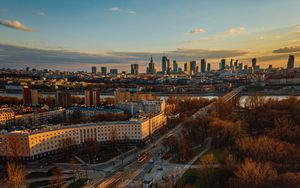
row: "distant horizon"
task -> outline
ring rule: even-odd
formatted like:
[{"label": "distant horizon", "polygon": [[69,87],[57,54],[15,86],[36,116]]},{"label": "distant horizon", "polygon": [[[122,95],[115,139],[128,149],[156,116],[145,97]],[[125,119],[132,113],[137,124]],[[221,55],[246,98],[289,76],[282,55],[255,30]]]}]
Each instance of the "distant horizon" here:
[{"label": "distant horizon", "polygon": [[295,54],[295,67],[300,67],[300,61],[297,61],[300,51],[300,18],[298,14],[300,5],[300,0],[245,1],[233,0],[223,1],[219,0],[205,1],[191,0],[187,2],[178,0],[156,0],[148,1],[130,0],[92,1],[88,3],[80,0],[69,1],[47,0],[40,2],[29,0],[25,2],[13,0],[3,0],[0,4],[0,67],[9,68],[32,67],[75,71],[76,70],[90,70],[91,66],[104,66],[130,71],[130,64],[136,63],[140,65],[140,72],[144,72],[151,56],[153,56],[156,66],[161,68],[161,56],[165,55],[182,63],[186,61],[205,59],[212,65],[212,69],[217,69],[219,60],[223,58],[230,59],[238,59],[247,64],[251,63],[251,58],[257,58],[259,66],[266,67],[271,64],[275,67],[286,67],[288,55]]},{"label": "distant horizon", "polygon": [[[33,56],[38,54],[43,55],[43,52],[47,54],[46,58],[40,57],[39,61],[26,62],[26,64],[20,63],[18,57],[14,60],[3,62],[0,68],[23,69],[27,67],[39,69],[39,70],[46,69],[54,70],[71,71],[84,71],[91,72],[91,67],[96,66],[100,72],[100,67],[104,66],[108,68],[108,70],[117,68],[120,72],[125,71],[130,72],[130,64],[139,64],[139,69],[141,73],[145,72],[151,57],[153,57],[153,60],[157,69],[157,71],[161,71],[162,61],[162,56],[166,56],[171,59],[171,67],[173,60],[175,60],[179,63],[179,67],[183,68],[185,62],[189,62],[195,60],[200,68],[200,60],[205,59],[207,63],[211,63],[211,70],[219,70],[219,63],[221,59],[226,59],[226,64],[229,65],[231,59],[235,60],[239,60],[239,63],[243,63],[243,66],[246,65],[251,68],[251,62],[252,58],[257,58],[257,64],[262,68],[267,68],[271,63],[274,68],[286,68],[288,60],[289,55],[295,55],[295,68],[300,67],[300,62],[297,58],[300,53],[295,53],[281,54],[276,56],[275,58],[271,56],[254,57],[250,57],[246,59],[233,57],[207,58],[203,57],[193,58],[189,58],[187,57],[186,61],[181,60],[185,57],[180,57],[177,59],[173,59],[172,56],[168,56],[168,54],[162,53],[151,53],[145,52],[143,53],[144,57],[141,57],[141,60],[135,61],[130,61],[133,63],[126,63],[126,59],[121,63],[91,63],[93,62],[97,60],[97,58],[101,59],[102,55],[84,53],[67,51],[53,50],[44,50],[31,48],[27,47],[23,47],[11,45],[5,45],[0,43],[0,49],[5,46],[10,48],[14,48],[22,51],[25,49],[30,51]],[[68,65],[55,63],[56,58],[60,59],[60,53],[67,53],[71,56],[64,57],[68,60],[69,58],[75,62],[68,62]],[[272,58],[277,59],[272,63]],[[0,55],[2,51],[6,51],[4,50],[0,50]],[[7,64],[7,66],[2,66],[3,64]],[[50,57],[49,53],[54,56]],[[76,56],[78,59],[76,62]],[[48,65],[49,60],[51,62]],[[28,53],[27,56],[31,54]]]}]

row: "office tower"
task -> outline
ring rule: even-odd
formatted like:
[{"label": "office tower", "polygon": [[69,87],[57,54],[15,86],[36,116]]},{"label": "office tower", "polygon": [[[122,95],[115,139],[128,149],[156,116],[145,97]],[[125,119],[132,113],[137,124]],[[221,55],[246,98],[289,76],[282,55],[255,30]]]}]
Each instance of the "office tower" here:
[{"label": "office tower", "polygon": [[207,72],[210,72],[211,70],[211,64],[209,62],[207,65]]},{"label": "office tower", "polygon": [[184,72],[188,74],[190,73],[190,65],[187,61],[185,64],[184,62]]},{"label": "office tower", "polygon": [[232,71],[233,67],[233,59],[231,59],[230,62],[230,68]]},{"label": "office tower", "polygon": [[168,58],[165,56],[163,56],[162,59],[162,73],[165,74],[167,73],[167,64]]},{"label": "office tower", "polygon": [[115,75],[119,74],[118,73],[118,69],[110,69],[110,74]]},{"label": "office tower", "polygon": [[107,67],[101,67],[101,71],[102,75],[107,75]]},{"label": "office tower", "polygon": [[238,65],[238,69],[241,71],[243,68],[243,63],[239,63]]},{"label": "office tower", "polygon": [[23,89],[23,104],[28,105],[37,105],[38,103],[38,92],[37,90],[33,90],[28,87],[29,86],[24,86]]},{"label": "office tower", "polygon": [[256,58],[253,58],[252,61],[252,66],[255,70],[256,66],[256,62],[257,62]]},{"label": "office tower", "polygon": [[226,59],[221,59],[221,62],[219,64],[219,70],[225,70],[226,63]]},{"label": "office tower", "polygon": [[196,73],[196,61],[190,61],[190,67],[189,65],[190,69],[190,74],[192,74]]},{"label": "office tower", "polygon": [[67,91],[63,91],[59,90],[61,91],[56,91],[55,96],[55,106],[58,107],[65,107],[63,108],[71,106],[71,96],[70,92]]},{"label": "office tower", "polygon": [[287,69],[293,69],[294,67],[294,58],[295,60],[294,55],[289,55],[287,67]]},{"label": "office tower", "polygon": [[178,64],[176,60],[174,60],[173,63],[173,73],[176,74],[178,73]]},{"label": "office tower", "polygon": [[201,73],[205,73],[206,71],[206,60],[205,59],[201,59]]},{"label": "office tower", "polygon": [[96,106],[100,105],[100,92],[97,90],[85,90],[85,105],[92,106]]},{"label": "office tower", "polygon": [[155,74],[156,73],[155,66],[154,61],[153,63],[153,59],[151,56],[150,62],[147,69],[147,73],[150,74]]},{"label": "office tower", "polygon": [[139,74],[139,70],[137,69],[139,69],[139,65],[137,64],[131,64],[131,74],[138,75]]},{"label": "office tower", "polygon": [[167,74],[171,74],[172,73],[171,62],[170,64],[171,60],[169,58],[167,59],[166,70]]},{"label": "office tower", "polygon": [[234,63],[234,68],[237,69],[238,67],[238,61],[237,59]]},{"label": "office tower", "polygon": [[96,66],[92,66],[91,68],[92,72],[92,74],[97,74],[97,67]]}]

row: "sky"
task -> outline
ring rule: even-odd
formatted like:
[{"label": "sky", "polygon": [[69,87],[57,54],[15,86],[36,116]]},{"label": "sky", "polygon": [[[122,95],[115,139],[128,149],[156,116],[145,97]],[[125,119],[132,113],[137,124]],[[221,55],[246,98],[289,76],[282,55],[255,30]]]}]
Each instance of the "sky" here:
[{"label": "sky", "polygon": [[143,72],[152,55],[157,67],[161,69],[161,56],[166,55],[171,59],[177,59],[181,64],[185,61],[198,60],[204,58],[216,68],[221,58],[231,59],[238,59],[246,64],[250,63],[252,57],[256,57],[261,67],[266,67],[270,64],[280,67],[286,66],[288,55],[295,54],[296,66],[300,66],[300,29],[299,0],[209,0],[73,0],[0,0],[0,68],[24,68],[28,66],[42,69],[43,68],[74,71],[79,70],[90,70],[90,66],[106,66],[128,71],[131,63],[139,63]]}]

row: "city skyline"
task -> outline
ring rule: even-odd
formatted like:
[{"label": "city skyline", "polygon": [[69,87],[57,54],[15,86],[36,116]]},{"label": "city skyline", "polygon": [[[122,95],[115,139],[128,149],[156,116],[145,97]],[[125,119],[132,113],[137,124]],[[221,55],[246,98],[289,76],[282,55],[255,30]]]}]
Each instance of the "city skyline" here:
[{"label": "city skyline", "polygon": [[62,6],[57,6],[58,2],[52,1],[38,2],[30,1],[26,2],[8,1],[4,0],[0,5],[1,16],[0,21],[0,58],[1,68],[24,68],[28,66],[38,68],[44,68],[64,70],[84,70],[89,71],[91,66],[106,66],[110,68],[118,68],[129,72],[131,64],[139,64],[140,72],[145,72],[151,55],[157,67],[161,68],[161,57],[165,55],[179,63],[181,67],[185,61],[189,61],[205,59],[211,65],[211,69],[217,69],[221,59],[226,58],[228,62],[231,58],[238,59],[249,66],[252,58],[257,58],[257,64],[266,69],[271,63],[275,67],[285,67],[290,54],[295,55],[295,67],[299,66],[298,58],[300,50],[300,42],[299,38],[300,30],[300,19],[297,15],[297,8],[300,2],[293,0],[284,2],[278,1],[255,1],[249,2],[229,1],[225,3],[221,1],[203,2],[193,1],[189,2],[169,1],[162,3],[155,1],[150,2],[133,0],[127,1],[111,1],[107,2],[93,1],[88,4],[82,1],[60,2]]}]

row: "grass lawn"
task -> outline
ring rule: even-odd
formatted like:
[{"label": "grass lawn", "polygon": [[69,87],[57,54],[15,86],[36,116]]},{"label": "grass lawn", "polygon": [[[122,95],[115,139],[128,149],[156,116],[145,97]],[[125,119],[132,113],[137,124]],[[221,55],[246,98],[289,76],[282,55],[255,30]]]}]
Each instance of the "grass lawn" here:
[{"label": "grass lawn", "polygon": [[229,178],[233,176],[233,172],[227,169],[223,168],[218,168],[220,169],[210,169],[210,171],[207,170],[209,169],[190,169],[185,172],[181,179],[177,182],[177,186],[175,187],[185,187],[189,185],[196,188],[215,187],[224,187]]},{"label": "grass lawn", "polygon": [[204,184],[203,178],[200,173],[199,170],[195,169],[188,169],[183,175],[181,179],[177,182],[177,186],[175,187],[184,187],[188,185],[190,185],[194,187],[205,187],[205,182]]},{"label": "grass lawn", "polygon": [[79,179],[75,181],[75,182],[68,185],[67,188],[80,188],[84,186],[86,184],[87,180],[88,179]]}]

